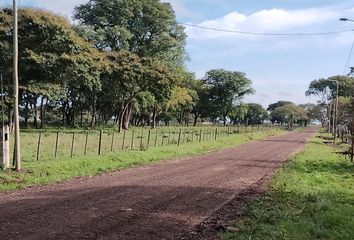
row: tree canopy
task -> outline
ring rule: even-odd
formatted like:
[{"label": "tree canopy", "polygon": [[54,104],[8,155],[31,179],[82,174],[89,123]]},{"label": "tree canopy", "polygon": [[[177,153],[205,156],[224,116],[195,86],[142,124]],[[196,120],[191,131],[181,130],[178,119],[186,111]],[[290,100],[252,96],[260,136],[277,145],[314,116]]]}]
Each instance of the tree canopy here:
[{"label": "tree canopy", "polygon": [[182,65],[186,56],[185,52],[186,36],[183,26],[177,24],[176,18],[172,6],[168,3],[162,2],[159,0],[90,0],[90,1],[75,8],[75,19],[81,23],[78,27],[80,33],[88,40],[93,42],[96,47],[102,50],[114,50],[112,51],[126,50],[130,51],[141,57],[152,57]]}]

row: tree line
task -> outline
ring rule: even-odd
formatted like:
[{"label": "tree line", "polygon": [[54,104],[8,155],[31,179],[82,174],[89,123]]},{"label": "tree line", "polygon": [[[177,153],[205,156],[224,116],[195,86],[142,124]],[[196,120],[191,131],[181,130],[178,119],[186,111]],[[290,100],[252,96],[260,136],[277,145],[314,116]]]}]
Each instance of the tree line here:
[{"label": "tree line", "polygon": [[[175,14],[170,4],[156,0],[91,0],[87,3],[77,6],[74,12],[74,23],[63,17],[41,9],[31,8],[23,8],[19,10],[19,54],[20,108],[21,122],[24,127],[43,128],[47,125],[64,126],[94,127],[98,124],[113,124],[120,129],[128,129],[130,125],[149,125],[153,128],[159,124],[169,125],[171,121],[186,125],[190,124],[195,125],[200,121],[247,124],[260,124],[269,118],[269,112],[258,104],[243,104],[242,100],[246,95],[253,94],[252,82],[243,72],[218,69],[209,70],[202,79],[197,79],[195,75],[186,69],[185,62],[188,58],[185,48],[187,36],[183,27],[177,23]],[[5,115],[5,119],[11,126],[13,113],[12,102],[12,23],[13,11],[3,7],[0,11],[0,71],[4,80],[4,101],[2,105]],[[292,124],[306,118],[304,112],[290,102],[276,111],[272,107],[270,116],[273,122],[288,123]]]}]

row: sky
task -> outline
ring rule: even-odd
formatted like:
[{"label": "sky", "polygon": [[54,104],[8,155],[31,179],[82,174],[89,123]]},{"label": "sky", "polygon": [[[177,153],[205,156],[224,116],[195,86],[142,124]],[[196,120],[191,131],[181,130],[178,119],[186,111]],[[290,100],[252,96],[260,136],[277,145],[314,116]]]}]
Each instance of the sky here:
[{"label": "sky", "polygon": [[[229,70],[244,72],[253,83],[256,93],[251,96],[245,98],[245,102],[255,102],[266,106],[281,99],[298,103],[317,102],[317,98],[309,98],[304,95],[311,80],[350,72],[345,67],[354,37],[354,31],[330,36],[251,36],[198,29],[191,27],[185,27],[188,35],[187,50],[190,59],[186,64],[189,70],[196,73],[197,77],[203,77],[208,70],[222,68]],[[342,17],[354,18],[354,0],[212,0],[163,0],[171,3],[175,11],[179,22],[221,29],[268,33],[309,33],[328,32],[354,29],[354,22],[341,22],[337,20]],[[87,0],[20,0],[20,6],[33,6],[47,9],[65,16],[70,17],[75,5],[87,2]],[[0,0],[0,5],[11,4],[12,0]],[[351,63],[354,66],[354,59]]]}]

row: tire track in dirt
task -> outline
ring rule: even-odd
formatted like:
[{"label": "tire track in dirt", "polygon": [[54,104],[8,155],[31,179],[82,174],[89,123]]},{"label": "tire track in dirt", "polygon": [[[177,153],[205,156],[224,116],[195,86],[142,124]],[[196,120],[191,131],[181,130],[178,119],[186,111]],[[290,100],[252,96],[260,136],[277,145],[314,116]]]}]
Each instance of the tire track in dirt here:
[{"label": "tire track in dirt", "polygon": [[[58,184],[32,188],[6,193],[0,193],[0,239],[145,239],[197,239],[198,235],[192,230],[199,227],[203,239],[215,239],[215,230],[211,226],[226,216],[243,201],[248,200],[247,196],[256,194],[257,189],[266,182],[291,154],[302,148],[315,129],[306,130],[275,137],[212,153],[202,156],[173,160],[125,170],[91,178],[77,179]],[[233,208],[226,207],[225,203],[231,204]]]}]

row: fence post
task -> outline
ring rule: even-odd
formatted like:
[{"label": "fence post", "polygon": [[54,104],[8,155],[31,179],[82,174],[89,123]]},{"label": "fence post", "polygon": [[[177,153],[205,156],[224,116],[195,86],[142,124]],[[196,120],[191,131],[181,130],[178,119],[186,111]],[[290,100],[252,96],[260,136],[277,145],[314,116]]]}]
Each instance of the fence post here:
[{"label": "fence post", "polygon": [[130,149],[133,150],[134,148],[134,129],[132,132],[132,137],[130,145]]},{"label": "fence post", "polygon": [[178,146],[180,146],[181,134],[182,129],[179,130],[178,142]]},{"label": "fence post", "polygon": [[71,152],[71,159],[73,156],[74,147],[75,137],[75,132],[72,133],[72,137]]},{"label": "fence post", "polygon": [[143,130],[142,128],[141,134],[140,138],[141,136],[140,141],[140,147],[139,147],[142,151],[143,147]]},{"label": "fence post", "polygon": [[216,128],[215,131],[215,140],[217,140],[218,128]]},{"label": "fence post", "polygon": [[57,158],[58,143],[59,141],[59,130],[56,135],[55,151],[55,158]]},{"label": "fence post", "polygon": [[39,161],[39,157],[40,151],[41,140],[42,132],[39,132],[38,142],[37,147],[37,158],[36,156],[37,161]]},{"label": "fence post", "polygon": [[199,142],[200,144],[202,137],[202,129],[200,129]]},{"label": "fence post", "polygon": [[113,129],[112,133],[111,146],[111,153],[113,151],[114,145],[114,140],[115,132]]},{"label": "fence post", "polygon": [[124,130],[123,129],[123,133],[122,146],[122,150],[124,150],[125,144],[126,131]]},{"label": "fence post", "polygon": [[168,140],[168,146],[170,143],[170,139],[171,131],[169,131]]},{"label": "fence post", "polygon": [[156,130],[155,137],[154,147],[158,146],[157,145],[158,135],[158,130]]},{"label": "fence post", "polygon": [[194,129],[192,131],[191,140],[192,144],[194,141]]},{"label": "fence post", "polygon": [[227,131],[227,135],[229,138],[230,134],[230,127],[228,127]]},{"label": "fence post", "polygon": [[162,135],[161,146],[165,145],[164,144],[164,140],[165,136],[163,131],[161,129]]},{"label": "fence post", "polygon": [[101,155],[102,151],[101,152],[102,142],[102,138],[103,130],[100,130],[99,141],[98,151],[98,155]]},{"label": "fence post", "polygon": [[86,134],[85,140],[84,153],[85,156],[87,154],[87,150],[88,138],[88,131],[86,131],[86,132],[85,136]]},{"label": "fence post", "polygon": [[149,129],[148,134],[147,145],[146,149],[148,149],[150,144],[151,130],[152,129]]}]

